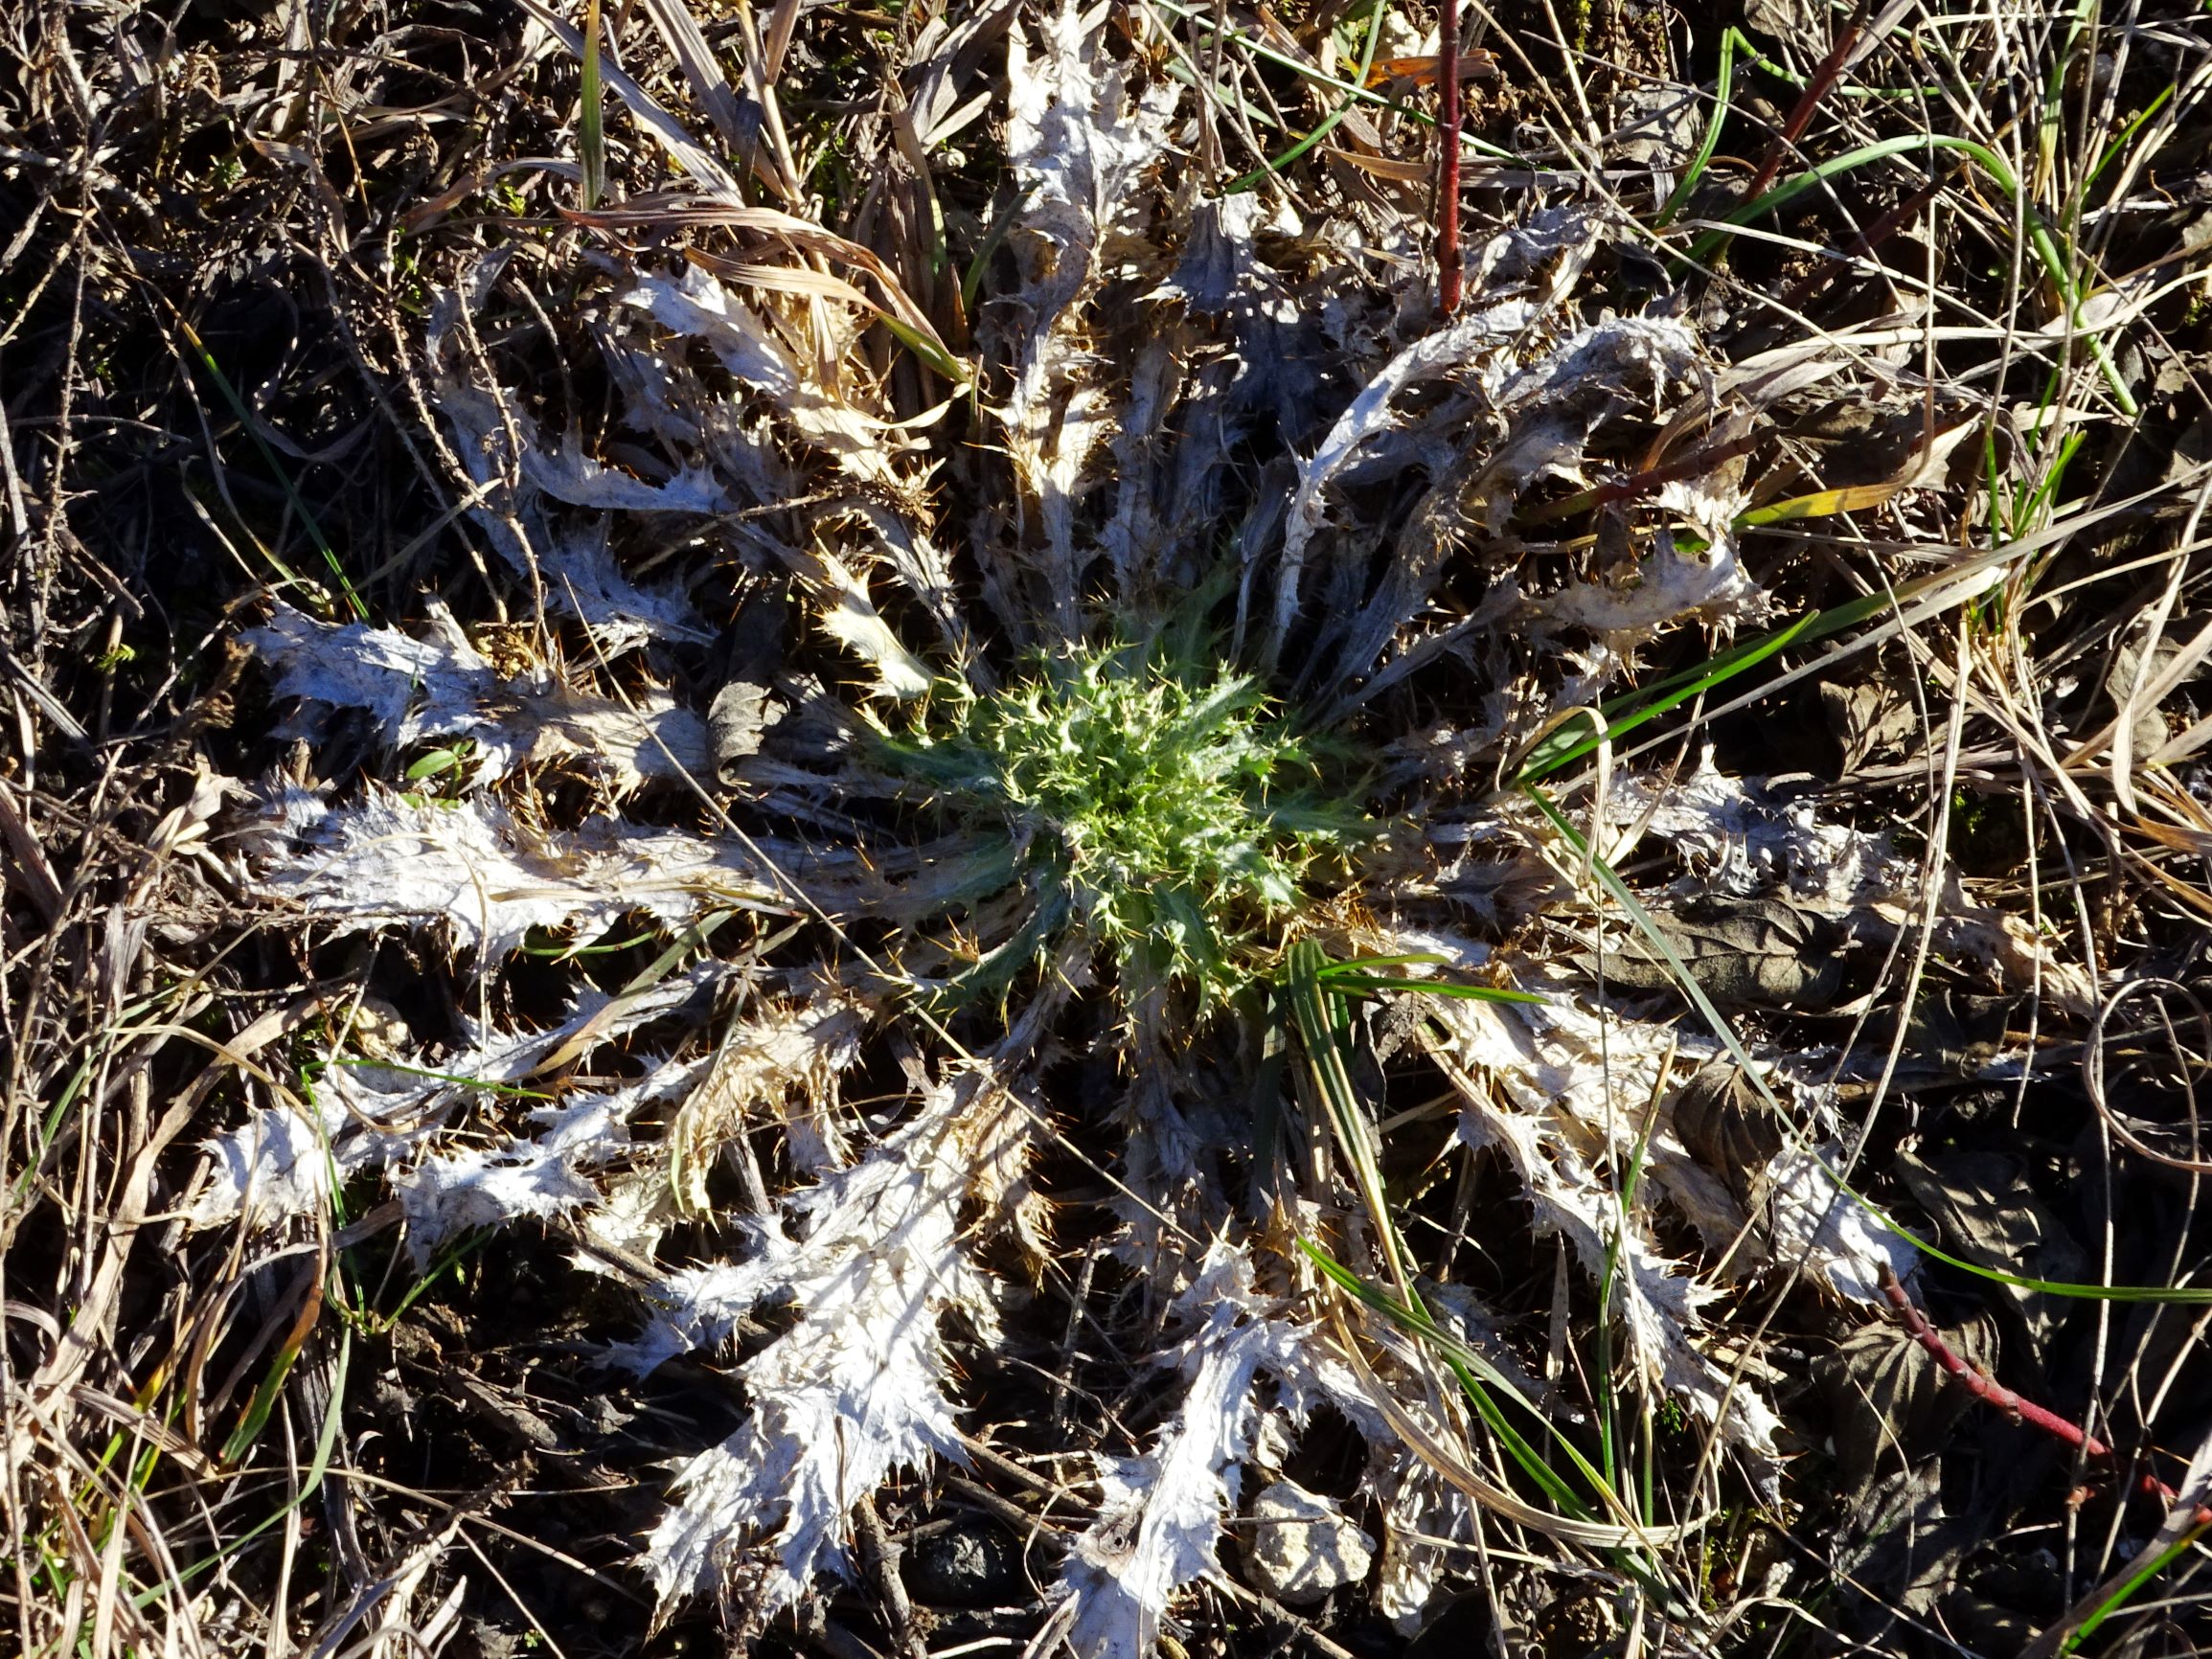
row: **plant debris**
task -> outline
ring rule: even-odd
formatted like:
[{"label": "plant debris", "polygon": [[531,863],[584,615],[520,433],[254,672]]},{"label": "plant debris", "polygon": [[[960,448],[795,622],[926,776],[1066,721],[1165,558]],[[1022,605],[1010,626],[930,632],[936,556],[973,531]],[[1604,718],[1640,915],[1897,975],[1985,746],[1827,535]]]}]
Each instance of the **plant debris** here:
[{"label": "plant debris", "polygon": [[2179,1652],[2205,1648],[2207,1221],[2199,1213],[2212,776],[2204,771],[2205,140],[2212,45],[2185,8],[2002,17],[1908,1],[1873,14],[1144,5],[357,5],[152,14],[106,0],[27,13],[0,45],[0,509],[11,538],[0,797],[8,1087],[4,1413],[14,1640],[24,1652],[674,1653],[1225,1655],[1258,1641],[1325,1653]]}]

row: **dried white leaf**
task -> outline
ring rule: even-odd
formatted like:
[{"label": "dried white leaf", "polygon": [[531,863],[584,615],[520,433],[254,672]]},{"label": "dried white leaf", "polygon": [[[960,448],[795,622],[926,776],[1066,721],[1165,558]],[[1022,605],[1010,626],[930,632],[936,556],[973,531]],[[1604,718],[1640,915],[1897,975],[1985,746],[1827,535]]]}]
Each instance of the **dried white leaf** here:
[{"label": "dried white leaf", "polygon": [[[325,625],[280,602],[266,626],[244,631],[241,639],[278,671],[274,694],[366,711],[376,718],[383,741],[393,745],[416,742],[424,736],[465,731],[476,722],[497,678],[489,662],[475,650],[443,603],[429,604],[430,635],[420,641],[396,628],[376,628],[363,624]],[[284,735],[320,736],[320,724],[289,727]]]},{"label": "dried white leaf", "polygon": [[[277,671],[276,694],[371,713],[386,744],[410,745],[430,738],[469,739],[472,782],[483,783],[505,776],[525,761],[581,761],[620,791],[633,790],[647,781],[696,776],[707,763],[704,722],[659,691],[643,693],[629,705],[562,688],[549,676],[502,677],[469,643],[445,606],[431,602],[429,637],[418,640],[396,628],[323,624],[280,602],[268,625],[242,636]],[[285,730],[314,737],[323,730],[320,720],[300,719]]]},{"label": "dried white leaf", "polygon": [[1382,1560],[1375,1593],[1375,1610],[1408,1637],[1424,1625],[1428,1606],[1456,1561],[1464,1561],[1474,1533],[1474,1511],[1467,1495],[1448,1482],[1427,1462],[1393,1436],[1371,1440],[1370,1475],[1383,1524]]},{"label": "dried white leaf", "polygon": [[1075,1541],[1055,1596],[1070,1602],[1066,1640],[1080,1659],[1151,1659],[1173,1594],[1215,1570],[1224,1513],[1236,1501],[1240,1464],[1251,1446],[1258,1420],[1252,1393],[1262,1372],[1298,1374],[1311,1331],[1267,1315],[1253,1294],[1250,1262],[1242,1251],[1218,1243],[1171,1313],[1190,1333],[1163,1361],[1177,1364],[1187,1383],[1183,1401],[1142,1457],[1101,1459],[1098,1476],[1103,1494],[1096,1521]]},{"label": "dried white leaf", "polygon": [[1671,843],[1686,860],[1699,889],[1745,898],[1780,886],[1832,913],[1893,894],[1905,870],[1892,854],[1887,837],[1820,819],[1814,802],[1776,800],[1760,780],[1729,778],[1715,770],[1709,747],[1692,775],[1670,780],[1630,773],[1616,773],[1608,821],[1625,830],[1635,826]]},{"label": "dried white leaf", "polygon": [[[1678,887],[1747,897],[1780,888],[1834,916],[1853,911],[1889,927],[1902,924],[1924,910],[1922,870],[1916,861],[1897,856],[1889,836],[1822,816],[1817,797],[1780,798],[1764,778],[1730,778],[1714,769],[1709,748],[1693,776],[1673,782],[1626,773],[1616,777],[1608,822],[1625,831],[1636,828],[1671,842],[1691,869]],[[2092,1014],[2098,1002],[2090,977],[2018,916],[1973,898],[1954,872],[1950,872],[1934,908],[1934,947],[1951,960],[1978,962],[2002,985],[2023,990],[2033,985],[2069,1014]]]},{"label": "dried white leaf", "polygon": [[673,334],[706,343],[733,377],[768,400],[803,439],[832,458],[856,481],[906,492],[905,483],[893,466],[894,458],[912,445],[897,428],[846,403],[841,398],[808,381],[798,359],[776,335],[767,321],[707,272],[688,263],[674,280],[648,273],[620,298]]},{"label": "dried white leaf", "polygon": [[601,649],[612,655],[655,637],[705,644],[713,640],[681,592],[639,588],[623,573],[605,544],[604,519],[588,526],[558,519],[547,510],[547,485],[584,496],[609,492],[629,508],[645,502],[666,511],[696,511],[706,498],[703,475],[686,475],[665,489],[634,479],[620,485],[564,443],[562,456],[549,458],[531,422],[504,394],[472,383],[465,376],[455,341],[464,310],[481,306],[508,261],[492,254],[464,273],[460,285],[438,296],[426,333],[436,404],[451,428],[459,463],[477,489],[468,514],[510,568],[543,592],[548,605],[577,616],[591,627]]},{"label": "dried white leaf", "polygon": [[1562,302],[1596,246],[1601,228],[1595,216],[1579,211],[1548,210],[1526,226],[1492,238],[1471,262],[1469,284],[1477,301],[1466,316],[1403,349],[1365,384],[1300,471],[1279,563],[1269,649],[1278,649],[1299,606],[1301,577],[1310,544],[1326,520],[1329,488],[1364,448],[1398,426],[1393,400],[1410,388],[1450,374],[1483,398],[1509,406],[1517,401],[1503,393],[1513,370],[1512,352],[1538,323]]},{"label": "dried white leaf", "polygon": [[[1630,1208],[1609,1188],[1601,1160],[1608,1148],[1617,1169],[1630,1168],[1664,1053],[1665,1028],[1605,1018],[1585,1014],[1562,996],[1540,1008],[1437,998],[1420,1038],[1460,1085],[1464,1108],[1458,1135],[1470,1146],[1499,1150],[1524,1188],[1539,1231],[1563,1236],[1588,1277],[1603,1282],[1611,1251],[1613,1281],[1630,1358],[1646,1383],[1680,1396],[1745,1455],[1755,1479],[1770,1484],[1779,1463],[1774,1439],[1780,1420],[1754,1388],[1736,1385],[1692,1343],[1699,1307],[1720,1293],[1699,1283],[1652,1242],[1645,1192]],[[1415,934],[1401,948],[1419,948]]]},{"label": "dried white leaf", "polygon": [[[702,645],[714,643],[715,631],[702,625],[689,600],[672,586],[642,587],[631,581],[612,554],[604,521],[552,525],[536,537],[537,566],[550,605],[587,624],[603,650],[611,656],[650,639]],[[504,553],[514,544],[511,535],[495,535],[492,540]],[[527,576],[529,564],[509,553],[510,561]]]},{"label": "dried white leaf", "polygon": [[718,1590],[749,1630],[799,1601],[817,1572],[847,1572],[846,1515],[896,1468],[926,1468],[935,1457],[964,1462],[938,1320],[956,1312],[987,1333],[995,1327],[989,1285],[960,1250],[960,1206],[970,1177],[958,1145],[968,1090],[939,1085],[924,1091],[920,1111],[860,1162],[789,1200],[790,1211],[810,1223],[797,1243],[769,1224],[754,1261],[688,1285],[664,1284],[653,1296],[663,1308],[633,1364],[675,1343],[726,1331],[753,1299],[773,1295],[797,1309],[795,1324],[740,1369],[753,1411],[736,1435],[688,1462],[676,1480],[676,1503],[653,1531],[644,1559],[664,1613],[682,1597]]},{"label": "dried white leaf", "polygon": [[[618,1259],[649,1262],[656,1258],[668,1231],[685,1219],[675,1209],[666,1170],[655,1163],[615,1170],[604,1179],[602,1203],[585,1213],[577,1223],[579,1232],[595,1246],[614,1252]],[[579,1254],[578,1264],[587,1269],[604,1269],[610,1264],[590,1250]]]},{"label": "dried white leaf", "polygon": [[1392,403],[1402,391],[1457,371],[1470,371],[1479,379],[1487,368],[1494,382],[1503,379],[1503,369],[1489,360],[1492,352],[1516,339],[1534,322],[1539,309],[1532,300],[1508,299],[1475,311],[1404,349],[1369,381],[1338,418],[1312,457],[1300,465],[1298,483],[1291,500],[1278,572],[1273,628],[1277,643],[1287,634],[1299,605],[1301,579],[1309,546],[1325,523],[1331,486],[1363,448],[1399,425]]},{"label": "dried white leaf", "polygon": [[927,665],[908,651],[878,612],[865,587],[834,554],[819,546],[810,555],[794,556],[793,566],[816,602],[824,629],[867,661],[877,672],[871,694],[905,699],[924,695],[936,681]]},{"label": "dried white leaf", "polygon": [[418,1271],[429,1267],[440,1245],[456,1234],[527,1217],[548,1219],[583,1209],[599,1196],[596,1185],[562,1159],[536,1153],[510,1157],[470,1148],[449,1156],[433,1157],[395,1180],[408,1221],[407,1246]]},{"label": "dried white leaf", "polygon": [[737,1214],[726,1220],[750,1253],[743,1261],[675,1268],[645,1290],[650,1307],[646,1328],[637,1339],[611,1347],[607,1362],[637,1376],[646,1376],[672,1358],[722,1346],[759,1304],[785,1284],[801,1262],[805,1248],[791,1240],[777,1222]]},{"label": "dried white leaf", "polygon": [[[319,1209],[328,1199],[332,1167],[342,1178],[402,1162],[441,1143],[456,1111],[479,1097],[498,1098],[532,1076],[548,1057],[592,1034],[607,1041],[679,1009],[731,971],[717,962],[670,978],[617,1006],[596,989],[579,997],[568,1016],[547,1031],[471,1033],[462,1052],[442,1057],[417,1053],[390,1064],[341,1060],[325,1069],[311,1100],[319,1124],[294,1110],[256,1110],[242,1126],[208,1142],[212,1171],[187,1210],[194,1226],[217,1225],[246,1212],[251,1225],[270,1224]],[[604,1115],[619,1113],[624,1121],[641,1101],[616,1094],[592,1096],[533,1115],[554,1126],[538,1144],[582,1167],[602,1163],[625,1143]],[[633,1090],[670,1082],[665,1067]]]},{"label": "dried white leaf", "polygon": [[1180,299],[1192,311],[1215,317],[1241,304],[1252,304],[1263,280],[1254,251],[1254,235],[1265,210],[1259,193],[1248,192],[1234,195],[1205,197],[1193,210],[1190,231],[1173,278],[1158,290],[1158,297]]},{"label": "dried white leaf", "polygon": [[1585,442],[1602,422],[1627,407],[1655,413],[1680,388],[1698,383],[1706,362],[1694,333],[1678,320],[1652,318],[1611,318],[1578,330],[1544,356],[1507,376],[1495,393],[1494,405],[1507,421],[1507,433],[1492,449],[1470,488],[1493,532],[1502,532],[1526,489],[1546,478],[1581,485]]},{"label": "dried white leaf", "polygon": [[874,533],[881,560],[904,588],[920,602],[936,625],[942,644],[957,660],[970,655],[968,626],[960,612],[949,561],[920,529],[878,502],[862,500],[853,503],[853,509]]},{"label": "dried white leaf", "polygon": [[511,1138],[492,1150],[474,1148],[429,1157],[392,1180],[407,1219],[407,1246],[418,1268],[425,1267],[446,1239],[471,1229],[500,1226],[524,1216],[547,1219],[596,1206],[603,1194],[587,1173],[629,1150],[628,1120],[643,1106],[670,1099],[693,1085],[704,1070],[704,1061],[665,1061],[638,1080],[615,1091],[578,1095],[556,1105],[536,1107],[530,1117],[538,1126],[534,1134]]},{"label": "dried white leaf", "polygon": [[1909,1241],[1873,1216],[1863,1202],[1843,1192],[1833,1174],[1844,1153],[1834,1144],[1818,1148],[1788,1147],[1768,1165],[1763,1183],[1768,1191],[1769,1256],[1787,1266],[1803,1262],[1838,1295],[1862,1304],[1881,1305],[1881,1278],[1884,1269],[1900,1282],[1909,1282],[1919,1265],[1919,1253]]},{"label": "dried white leaf", "polygon": [[775,892],[738,844],[709,841],[673,830],[638,830],[605,818],[591,819],[555,843],[527,830],[501,807],[487,801],[436,802],[398,795],[371,784],[359,805],[327,811],[313,824],[293,831],[296,849],[289,858],[266,860],[253,890],[351,932],[390,924],[422,925],[444,920],[459,944],[490,963],[517,948],[532,930],[604,929],[627,914],[644,913],[669,923],[683,923],[717,904],[758,905],[774,902]]},{"label": "dried white leaf", "polygon": [[670,333],[705,343],[732,376],[789,413],[807,398],[796,361],[764,319],[704,269],[686,263],[673,280],[648,272],[620,296],[622,303],[640,309]]},{"label": "dried white leaf", "polygon": [[1668,625],[1692,615],[1715,622],[1740,616],[1756,621],[1767,613],[1766,596],[1742,567],[1734,535],[1725,534],[1700,556],[1684,557],[1676,552],[1671,534],[1654,536],[1652,550],[1624,583],[1581,583],[1531,603],[1529,608],[1546,623],[1579,627],[1601,634],[1621,636],[1631,645]]},{"label": "dried white leaf", "polygon": [[1110,473],[1115,490],[1113,513],[1098,534],[1115,577],[1121,603],[1130,614],[1148,614],[1159,607],[1166,593],[1192,588],[1198,582],[1209,526],[1218,521],[1221,508],[1220,481],[1229,468],[1229,448],[1241,429],[1224,408],[1238,364],[1224,355],[1204,360],[1202,333],[1188,320],[1169,312],[1141,344],[1128,373],[1130,396],[1111,443]]},{"label": "dried white leaf", "polygon": [[816,1176],[847,1164],[851,1152],[832,1112],[838,1077],[856,1060],[872,1013],[856,997],[837,987],[824,987],[796,1003],[774,1002],[733,1026],[720,1043],[711,1064],[671,1122],[666,1138],[670,1184],[679,1207],[696,1214],[707,1208],[706,1176],[727,1139],[746,1127],[748,1114],[769,1114],[785,1122],[787,1152],[796,1170]]},{"label": "dried white leaf", "polygon": [[555,499],[572,505],[608,511],[710,513],[724,511],[730,504],[709,471],[689,466],[665,483],[654,484],[605,466],[582,453],[574,434],[566,434],[558,450],[550,452],[537,444],[527,444],[522,451],[522,467],[526,481]]},{"label": "dried white leaf", "polygon": [[294,1216],[317,1213],[327,1208],[331,1194],[331,1155],[325,1128],[289,1107],[254,1109],[244,1126],[208,1141],[206,1148],[213,1164],[213,1181],[199,1192],[185,1212],[192,1226],[205,1228],[243,1216],[246,1227],[259,1231]]},{"label": "dried white leaf", "polygon": [[[1122,250],[1123,236],[1142,225],[1151,202],[1143,182],[1168,152],[1180,87],[1163,77],[1131,99],[1122,70],[1106,48],[1106,10],[1084,13],[1069,0],[1040,17],[1035,56],[1018,23],[1010,33],[1007,151],[1024,204],[1009,239],[1023,263],[1023,288],[1006,309],[1020,319],[1008,349],[1014,377],[1001,418],[1016,477],[1037,511],[1044,545],[1037,557],[1037,611],[1065,639],[1080,635],[1081,556],[1075,545],[1076,504],[1089,455],[1116,424],[1116,408],[1092,373],[1094,359],[1081,340],[1079,313]],[[1004,619],[1031,633],[1037,618],[1016,614]]]},{"label": "dried white leaf", "polygon": [[1177,1294],[1185,1287],[1192,1265],[1187,1239],[1213,1237],[1227,1227],[1230,1213],[1214,1159],[1224,1135],[1220,1126],[1193,1121],[1168,1082],[1173,1074],[1169,1050],[1153,1019],[1140,1025],[1129,1043],[1130,1079],[1118,1117],[1129,1128],[1122,1178],[1129,1192],[1115,1202],[1125,1226],[1116,1251],[1136,1265],[1160,1296]]}]

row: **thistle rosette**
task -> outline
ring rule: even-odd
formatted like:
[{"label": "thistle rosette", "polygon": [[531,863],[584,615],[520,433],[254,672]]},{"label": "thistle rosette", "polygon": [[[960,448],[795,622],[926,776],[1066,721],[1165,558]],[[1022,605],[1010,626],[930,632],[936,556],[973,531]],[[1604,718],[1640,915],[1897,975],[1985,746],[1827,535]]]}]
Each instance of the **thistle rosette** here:
[{"label": "thistle rosette", "polygon": [[984,694],[962,691],[937,703],[908,735],[882,734],[885,762],[969,831],[1005,832],[1004,887],[1034,895],[1013,933],[948,983],[962,994],[999,989],[1072,927],[1116,963],[1126,999],[1172,985],[1194,987],[1203,1007],[1246,977],[1248,947],[1297,909],[1323,869],[1344,867],[1351,850],[1376,828],[1355,807],[1356,789],[1331,786],[1337,757],[1295,727],[1251,675],[1157,642],[1079,648],[1043,660],[1016,683]]}]

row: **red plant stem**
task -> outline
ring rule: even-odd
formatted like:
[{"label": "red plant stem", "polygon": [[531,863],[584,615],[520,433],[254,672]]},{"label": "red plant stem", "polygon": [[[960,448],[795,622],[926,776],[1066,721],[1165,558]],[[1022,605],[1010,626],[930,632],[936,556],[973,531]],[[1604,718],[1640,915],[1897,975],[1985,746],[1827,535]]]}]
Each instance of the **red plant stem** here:
[{"label": "red plant stem", "polygon": [[1658,490],[1668,483],[1699,476],[1753,449],[1771,434],[1762,430],[1697,449],[1676,461],[1664,464],[1515,515],[1514,523],[1523,527],[1534,527],[1566,518],[1597,506],[1636,498]]},{"label": "red plant stem", "polygon": [[1811,76],[1780,136],[1772,143],[1743,197],[1745,202],[1756,200],[1773,184],[1788,152],[1805,131],[1818,106],[1842,75],[1848,57],[1861,31],[1865,8],[1861,5],[1836,40],[1831,52]]},{"label": "red plant stem", "polygon": [[1463,280],[1459,230],[1461,146],[1461,94],[1459,65],[1459,16],[1457,0],[1439,0],[1439,119],[1440,152],[1437,192],[1437,247],[1440,309],[1448,320],[1460,304]]},{"label": "red plant stem", "polygon": [[[2078,1425],[2027,1399],[1963,1360],[1950,1349],[1884,1262],[1880,1271],[1880,1284],[1887,1301],[1899,1315],[1906,1330],[1943,1370],[1960,1381],[1974,1397],[2098,1459],[2112,1462],[2112,1448]],[[2147,1471],[2138,1478],[2137,1489],[2146,1495],[2156,1497],[2171,1510],[2178,1501],[2178,1493]],[[2212,1508],[2199,1506],[2191,1516],[2192,1526],[2212,1526]]]}]

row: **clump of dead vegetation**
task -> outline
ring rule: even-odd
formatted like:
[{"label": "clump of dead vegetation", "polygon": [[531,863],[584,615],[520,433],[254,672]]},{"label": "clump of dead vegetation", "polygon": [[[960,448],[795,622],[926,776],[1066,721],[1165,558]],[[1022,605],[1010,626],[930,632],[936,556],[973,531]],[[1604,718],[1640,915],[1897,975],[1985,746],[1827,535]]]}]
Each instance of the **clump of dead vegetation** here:
[{"label": "clump of dead vegetation", "polygon": [[559,7],[419,3],[167,16],[104,3],[19,18],[0,92],[0,360],[10,532],[4,1410],[12,1625],[23,1652],[671,1652],[708,1640],[834,1655],[1471,1648],[1525,1653],[2196,1651],[2208,1442],[2197,1081],[2206,1058],[2203,510],[2207,37],[2185,11],[1528,10],[1467,17],[1376,6]]}]

